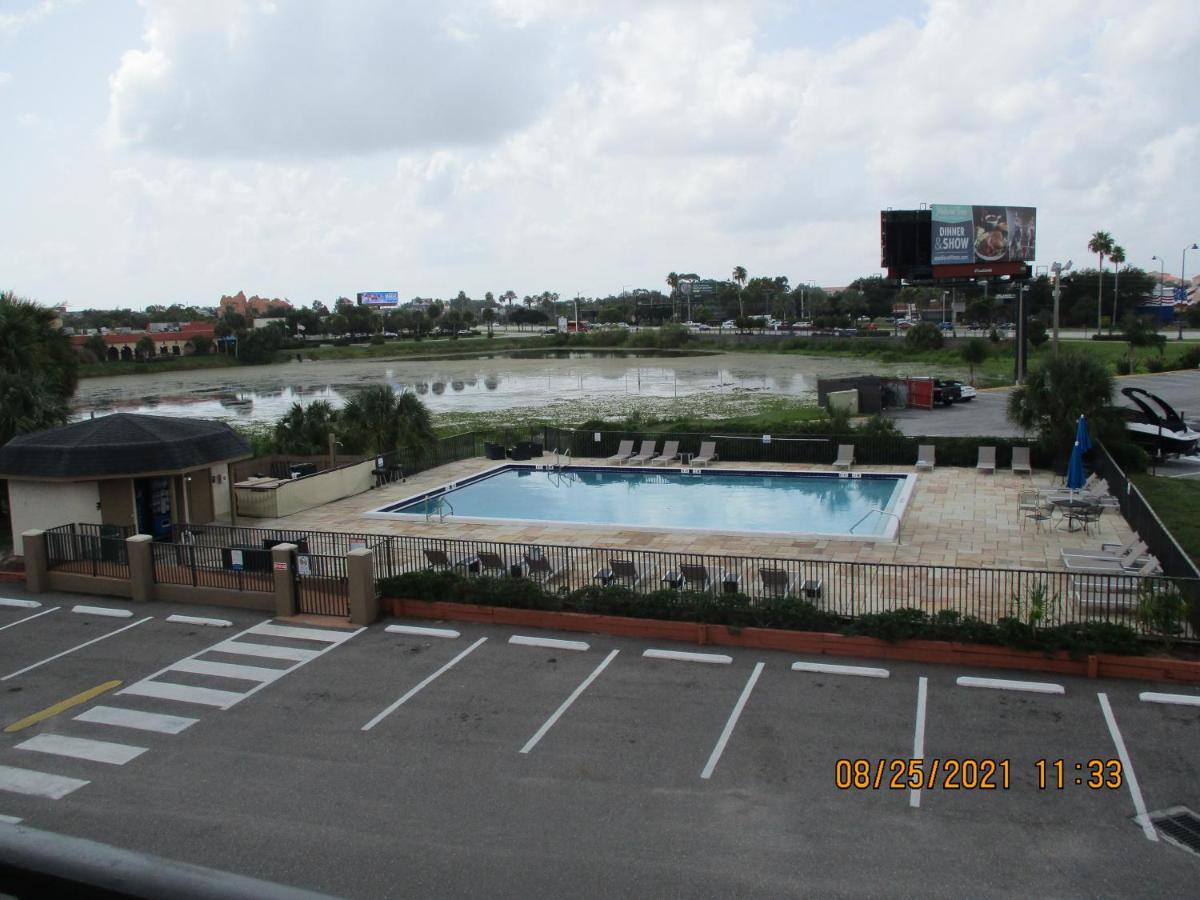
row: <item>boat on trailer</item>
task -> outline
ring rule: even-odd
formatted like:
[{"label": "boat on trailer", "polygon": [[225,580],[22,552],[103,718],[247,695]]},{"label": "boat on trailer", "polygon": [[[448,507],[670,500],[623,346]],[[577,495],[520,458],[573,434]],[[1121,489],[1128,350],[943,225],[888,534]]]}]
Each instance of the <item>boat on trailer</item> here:
[{"label": "boat on trailer", "polygon": [[1129,437],[1153,455],[1160,458],[1174,456],[1189,456],[1195,454],[1200,446],[1200,433],[1189,426],[1182,415],[1161,398],[1141,388],[1125,387],[1121,391],[1137,408],[1122,407],[1120,411]]}]

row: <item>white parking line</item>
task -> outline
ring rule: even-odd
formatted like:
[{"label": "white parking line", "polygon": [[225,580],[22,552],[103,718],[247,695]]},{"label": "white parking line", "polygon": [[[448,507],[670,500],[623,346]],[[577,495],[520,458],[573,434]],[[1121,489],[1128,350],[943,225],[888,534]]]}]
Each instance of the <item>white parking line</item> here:
[{"label": "white parking line", "polygon": [[644,658],[662,659],[715,664],[732,664],[732,656],[722,654],[689,652],[654,649],[647,649],[642,654]]},{"label": "white parking line", "polygon": [[962,676],[956,679],[956,684],[961,687],[970,687],[990,689],[1007,690],[1051,694],[1064,694],[1065,690],[1062,685],[1052,683],[1023,681]]},{"label": "white parking line", "polygon": [[820,663],[794,662],[791,667],[793,671],[801,671],[817,673],[848,675],[877,678],[889,678],[890,674],[889,669],[869,667]]},{"label": "white parking line", "polygon": [[0,607],[23,608],[27,608],[32,609],[41,607],[41,603],[37,601],[13,598],[0,598]]},{"label": "white parking line", "polygon": [[112,742],[72,737],[57,734],[43,733],[16,745],[14,749],[33,751],[89,761],[117,765],[123,765],[145,752],[147,748],[128,745]]},{"label": "white parking line", "polygon": [[203,617],[198,617],[174,614],[167,617],[166,621],[172,623],[217,627],[232,627],[233,623],[229,620]]},{"label": "white parking line", "polygon": [[1122,765],[1125,781],[1130,791],[1137,814],[1135,818],[1141,826],[1147,839],[1153,842],[1158,842],[1157,833],[1149,817],[1132,764],[1105,693],[1101,692],[1096,695]]},{"label": "white parking line", "polygon": [[385,632],[391,633],[452,639],[460,637],[460,632],[456,630],[404,625],[390,625],[385,627]]},{"label": "white parking line", "polygon": [[20,768],[0,765],[0,790],[30,796],[44,797],[50,799],[59,799],[88,784],[86,780],[71,778]]},{"label": "white parking line", "polygon": [[587,642],[545,638],[517,635],[512,635],[508,641],[512,644],[553,649],[579,651],[587,651],[591,648]]},{"label": "white parking line", "polygon": [[178,734],[200,720],[194,718],[146,712],[102,705],[97,705],[74,717],[78,721],[167,734]]},{"label": "white parking line", "polygon": [[474,643],[436,671],[424,679],[393,703],[378,714],[362,727],[361,731],[368,731],[402,705],[476,649],[488,639],[482,636]]},{"label": "white parking line", "polygon": [[1200,706],[1200,695],[1190,695],[1172,694],[1152,692],[1143,692],[1139,694],[1139,701],[1164,704]]},{"label": "white parking line", "polygon": [[5,681],[30,671],[64,656],[135,627],[150,620],[154,616],[148,616],[131,624],[105,634],[47,658],[17,671],[2,677],[0,681]]},{"label": "white parking line", "polygon": [[59,609],[59,607],[52,607],[42,611],[10,623],[0,627],[0,631],[2,631],[15,626],[39,617],[53,612]]},{"label": "white parking line", "polygon": [[[917,760],[924,760],[924,750],[927,696],[927,677],[919,677],[913,750],[912,759]],[[921,798],[921,787],[910,788],[910,807],[919,809]]]},{"label": "white parking line", "polygon": [[755,667],[735,705],[725,726],[701,774],[702,779],[710,779],[718,762],[749,697],[765,665],[763,662],[757,662]]},{"label": "white parking line", "polygon": [[521,749],[520,753],[527,754],[535,747],[549,730],[592,682],[596,679],[620,651],[613,649],[605,658],[569,696],[563,703],[546,721]]},{"label": "white parking line", "polygon": [[129,610],[116,608],[100,607],[80,604],[73,607],[71,612],[80,614],[120,618],[132,618],[133,612]]}]

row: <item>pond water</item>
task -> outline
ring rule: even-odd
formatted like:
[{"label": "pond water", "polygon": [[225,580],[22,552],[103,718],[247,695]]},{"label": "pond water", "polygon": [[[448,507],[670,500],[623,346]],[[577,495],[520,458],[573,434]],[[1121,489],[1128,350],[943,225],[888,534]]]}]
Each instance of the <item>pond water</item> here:
[{"label": "pond water", "polygon": [[571,350],[481,354],[437,359],[292,362],[266,366],[82,379],[73,402],[76,417],[119,411],[206,418],[246,424],[274,423],[294,403],[323,399],[339,407],[359,388],[380,383],[417,393],[434,412],[496,411],[558,403],[621,399],[691,397],[701,395],[744,393],[815,399],[818,377],[866,373],[901,374],[900,368],[869,360],[758,353],[734,353],[711,355],[643,355],[625,351],[589,351]]}]

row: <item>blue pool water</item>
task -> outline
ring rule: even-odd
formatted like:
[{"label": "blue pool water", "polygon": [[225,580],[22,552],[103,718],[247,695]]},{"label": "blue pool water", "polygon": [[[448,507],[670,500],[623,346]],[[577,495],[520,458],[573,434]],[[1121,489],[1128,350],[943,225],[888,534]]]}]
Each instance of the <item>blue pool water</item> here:
[{"label": "blue pool water", "polygon": [[896,517],[869,512],[880,509],[900,514],[906,476],[864,474],[847,477],[832,473],[783,473],[712,469],[698,476],[674,470],[572,468],[558,472],[508,466],[458,484],[451,489],[431,492],[375,510],[375,515],[441,515],[443,509],[450,518],[517,520],[658,528],[838,535],[877,536],[895,531]]}]

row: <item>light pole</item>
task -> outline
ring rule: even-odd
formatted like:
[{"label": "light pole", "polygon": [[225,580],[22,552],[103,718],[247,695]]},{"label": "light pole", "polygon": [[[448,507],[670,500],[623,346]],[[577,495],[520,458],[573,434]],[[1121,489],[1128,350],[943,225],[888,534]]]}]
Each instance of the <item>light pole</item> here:
[{"label": "light pole", "polygon": [[1050,268],[1053,278],[1053,352],[1057,357],[1059,342],[1059,320],[1060,298],[1060,283],[1062,274],[1070,270],[1073,262],[1069,260],[1065,265],[1055,261]]},{"label": "light pole", "polygon": [[1185,300],[1186,298],[1186,294],[1187,284],[1185,275],[1186,253],[1189,250],[1196,250],[1200,249],[1200,244],[1194,243],[1191,245],[1184,248],[1181,254],[1181,280],[1185,293]]},{"label": "light pole", "polygon": [[1165,289],[1165,259],[1156,255],[1152,256],[1152,261],[1160,261],[1160,284],[1159,299],[1162,299]]}]

